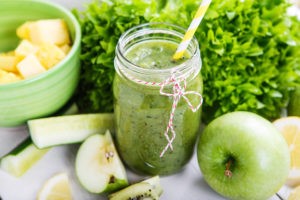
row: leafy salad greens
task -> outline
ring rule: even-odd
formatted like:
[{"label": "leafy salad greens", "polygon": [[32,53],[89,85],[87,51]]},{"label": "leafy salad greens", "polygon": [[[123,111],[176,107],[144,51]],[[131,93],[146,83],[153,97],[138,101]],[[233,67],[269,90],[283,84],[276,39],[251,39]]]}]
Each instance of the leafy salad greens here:
[{"label": "leafy salad greens", "polygon": [[[286,11],[289,5],[285,0],[213,0],[202,22],[195,35],[199,42],[203,65],[201,71],[204,81],[204,89],[203,120],[207,122],[227,112],[238,110],[245,110],[254,112],[266,118],[271,119],[279,117],[282,111],[287,105],[290,92],[300,85],[300,22],[294,17],[289,16]],[[109,112],[113,110],[113,103],[112,84],[115,71],[113,65],[115,47],[121,34],[131,27],[148,22],[168,22],[187,28],[193,17],[201,1],[197,0],[100,0],[95,0],[86,5],[85,11],[73,10],[81,25],[82,31],[82,52],[81,56],[82,70],[80,82],[76,96],[76,102],[82,112]]]}]

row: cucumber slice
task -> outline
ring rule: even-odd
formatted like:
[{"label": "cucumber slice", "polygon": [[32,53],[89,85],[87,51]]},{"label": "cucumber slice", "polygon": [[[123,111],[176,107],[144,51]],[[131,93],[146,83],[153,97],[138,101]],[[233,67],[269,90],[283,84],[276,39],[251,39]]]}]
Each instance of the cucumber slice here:
[{"label": "cucumber slice", "polygon": [[0,159],[0,168],[17,177],[21,176],[31,168],[37,161],[43,157],[43,155],[50,149],[38,149],[32,142],[30,138],[27,138],[26,140],[19,145],[9,153]]},{"label": "cucumber slice", "polygon": [[161,188],[159,176],[155,176],[155,177],[150,178],[141,182],[137,183],[127,187],[124,189],[109,195],[109,200],[115,200],[134,199],[143,199],[154,200],[158,200],[161,195],[163,191],[162,186]]},{"label": "cucumber slice", "polygon": [[85,140],[89,136],[93,134],[98,133],[103,134],[108,129],[113,131],[114,127],[113,119],[114,115],[111,113],[100,113],[98,114],[87,114],[73,115],[61,116],[29,120],[28,124],[30,135],[34,143],[38,148],[42,148],[65,144],[77,143]]}]

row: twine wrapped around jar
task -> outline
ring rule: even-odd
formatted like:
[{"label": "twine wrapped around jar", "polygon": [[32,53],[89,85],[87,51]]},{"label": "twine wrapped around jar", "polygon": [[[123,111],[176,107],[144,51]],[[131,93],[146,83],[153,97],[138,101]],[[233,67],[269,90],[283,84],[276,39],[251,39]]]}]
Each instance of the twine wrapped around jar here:
[{"label": "twine wrapped around jar", "polygon": [[[176,76],[176,71],[172,72],[170,77],[164,81],[162,82],[149,82],[138,79],[128,74],[124,71],[121,72],[126,75],[129,79],[135,82],[140,84],[156,86],[160,86],[160,94],[164,96],[172,97],[173,99],[172,110],[171,108],[170,116],[167,127],[164,133],[165,138],[168,142],[164,149],[162,151],[160,155],[161,158],[169,148],[173,151],[173,147],[172,144],[174,140],[176,137],[176,133],[173,126],[174,114],[179,101],[182,97],[185,100],[189,107],[193,112],[195,112],[199,109],[203,102],[203,100],[202,96],[199,92],[193,91],[185,91],[187,85],[186,78],[181,76]],[[185,96],[189,94],[192,94],[198,96],[199,100],[199,102],[196,106],[192,105],[192,104],[187,96]],[[170,93],[164,92],[165,87],[171,85],[173,85],[172,89],[174,93]],[[172,135],[171,139],[169,136],[169,131],[171,131]],[[188,77],[191,74],[187,74]],[[193,72],[195,71],[191,71],[191,73]]]}]

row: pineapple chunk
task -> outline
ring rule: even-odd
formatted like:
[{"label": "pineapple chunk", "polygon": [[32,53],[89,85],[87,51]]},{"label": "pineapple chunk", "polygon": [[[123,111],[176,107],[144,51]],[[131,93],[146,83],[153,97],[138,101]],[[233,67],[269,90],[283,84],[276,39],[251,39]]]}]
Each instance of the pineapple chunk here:
[{"label": "pineapple chunk", "polygon": [[40,20],[36,21],[28,26],[30,30],[30,39],[33,43],[37,44],[50,43],[57,45],[71,44],[67,25],[64,20],[60,19],[48,19],[46,20]]},{"label": "pineapple chunk", "polygon": [[35,55],[31,54],[30,54],[27,56],[21,61],[17,64],[17,68],[22,76],[25,78],[28,78],[36,75],[46,71],[46,70],[39,61],[37,57]]},{"label": "pineapple chunk", "polygon": [[17,28],[16,33],[18,37],[22,40],[15,50],[6,53],[0,54],[0,84],[21,80],[24,78],[28,78],[44,72],[55,65],[63,59],[71,49],[71,42],[66,22],[62,19],[42,19],[44,20],[31,21],[27,21]]},{"label": "pineapple chunk", "polygon": [[18,63],[19,59],[15,56],[14,55],[0,54],[0,69],[10,72],[17,72],[16,64]]},{"label": "pineapple chunk", "polygon": [[26,40],[22,40],[20,44],[19,44],[15,50],[15,55],[19,57],[26,57],[27,55],[36,53],[38,51],[38,47],[31,43],[30,41]]},{"label": "pineapple chunk", "polygon": [[14,73],[8,72],[4,70],[0,69],[0,85],[2,84],[9,83],[21,80],[21,77]]},{"label": "pineapple chunk", "polygon": [[17,29],[16,33],[19,38],[24,39],[30,40],[30,31],[31,27],[34,22],[29,21],[27,22],[26,22],[19,27]]},{"label": "pineapple chunk", "polygon": [[46,43],[42,44],[36,54],[37,56],[37,57],[43,66],[48,69],[54,66],[55,65],[65,57],[66,55],[60,48],[53,44],[49,43]]},{"label": "pineapple chunk", "polygon": [[71,46],[67,44],[66,44],[62,46],[60,46],[60,49],[67,55],[70,50],[71,50]]}]

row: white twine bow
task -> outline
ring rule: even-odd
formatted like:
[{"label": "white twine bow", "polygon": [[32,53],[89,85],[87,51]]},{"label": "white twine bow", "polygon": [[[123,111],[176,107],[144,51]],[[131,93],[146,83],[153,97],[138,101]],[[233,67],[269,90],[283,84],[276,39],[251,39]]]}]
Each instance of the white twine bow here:
[{"label": "white twine bow", "polygon": [[[176,71],[174,71],[170,77],[164,81],[162,82],[150,82],[138,79],[130,75],[123,70],[121,70],[123,74],[124,74],[130,79],[140,84],[155,86],[160,86],[160,94],[165,96],[172,97],[173,97],[173,101],[169,119],[167,127],[164,133],[165,138],[167,139],[168,143],[163,150],[160,155],[160,157],[163,157],[166,152],[169,148],[173,151],[173,147],[172,144],[174,140],[176,137],[176,133],[174,129],[173,122],[176,108],[181,97],[185,100],[189,107],[193,112],[195,112],[199,109],[203,102],[203,99],[201,94],[197,92],[193,91],[185,91],[185,90],[187,86],[186,80],[187,79],[183,78],[176,77]],[[189,99],[187,97],[188,94],[192,94],[197,95],[200,99],[199,103],[195,106],[193,106]],[[168,93],[164,92],[165,86],[169,85],[173,85],[173,93]],[[171,130],[172,135],[171,139],[169,136],[169,132]],[[183,86],[181,85],[183,82]]]},{"label": "white twine bow", "polygon": [[[160,155],[160,157],[164,157],[163,156],[169,148],[173,151],[173,147],[172,144],[174,140],[176,137],[176,133],[174,129],[173,122],[176,108],[178,104],[181,97],[185,100],[189,107],[193,112],[196,112],[200,107],[202,105],[203,99],[201,94],[197,92],[193,91],[185,91],[187,85],[185,77],[182,81],[178,78],[176,78],[175,73],[172,73],[172,76],[162,83],[160,90],[160,94],[165,96],[172,97],[173,97],[173,101],[168,124],[166,129],[164,133],[165,138],[167,139],[168,143],[163,150]],[[189,95],[187,94],[192,94],[197,95],[200,99],[200,101],[198,105],[194,106],[192,104],[186,95]],[[168,93],[164,92],[165,85],[173,84],[173,93]],[[169,136],[169,131],[171,131],[172,135],[171,139]],[[183,86],[181,85],[183,82]]]}]

